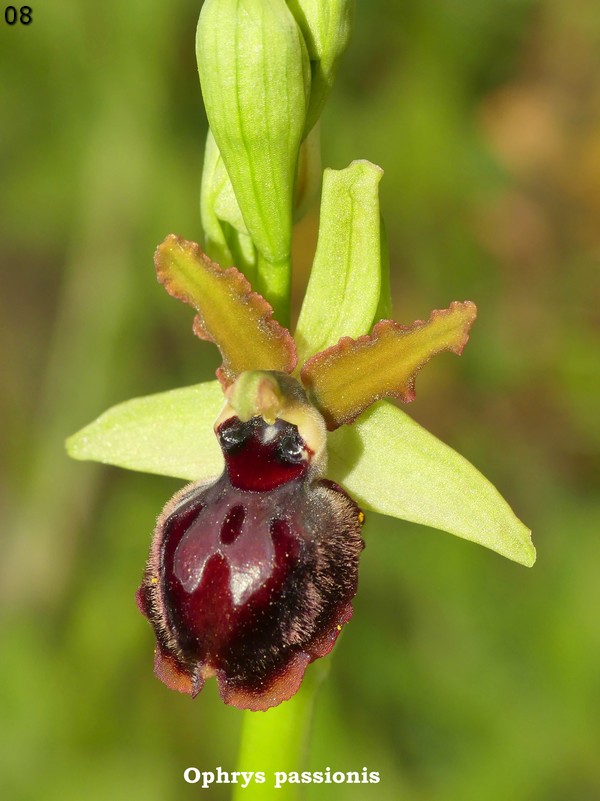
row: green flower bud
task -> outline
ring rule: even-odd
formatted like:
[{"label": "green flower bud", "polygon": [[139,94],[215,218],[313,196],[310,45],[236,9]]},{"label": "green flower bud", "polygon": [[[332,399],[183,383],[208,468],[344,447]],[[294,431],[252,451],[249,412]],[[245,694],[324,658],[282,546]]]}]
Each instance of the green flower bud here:
[{"label": "green flower bud", "polygon": [[305,129],[310,90],[310,68],[308,55],[302,34],[284,0],[206,0],[200,15],[196,44],[200,80],[209,123],[236,197],[245,224],[259,255],[259,291],[264,291],[276,307],[288,298],[293,196],[298,153]]},{"label": "green flower bud", "polygon": [[[255,285],[258,255],[245,223],[228,174],[212,133],[209,128],[205,149],[201,185],[200,213],[203,232],[203,248],[209,257],[225,268],[234,265]],[[313,128],[301,145],[298,156],[293,204],[293,221],[296,222],[302,218],[317,197],[321,181],[320,132],[318,123]]]},{"label": "green flower bud", "polygon": [[287,4],[301,30],[305,40],[311,64],[311,91],[305,131],[309,132],[319,118],[332,87],[339,59],[346,47],[350,36],[353,6],[353,0],[287,0]]}]

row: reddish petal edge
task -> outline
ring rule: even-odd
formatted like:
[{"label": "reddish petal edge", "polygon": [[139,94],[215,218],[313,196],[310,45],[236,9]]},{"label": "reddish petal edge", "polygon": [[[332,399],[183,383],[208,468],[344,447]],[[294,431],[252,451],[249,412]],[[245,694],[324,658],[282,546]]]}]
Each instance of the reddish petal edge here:
[{"label": "reddish petal edge", "polygon": [[[335,620],[326,632],[316,639],[309,647],[310,654],[304,650],[296,653],[268,687],[262,691],[250,690],[231,686],[222,671],[216,671],[219,693],[224,703],[240,709],[252,711],[265,711],[293,697],[300,688],[306,669],[311,662],[328,654],[332,650],[343,627],[351,618],[353,613],[352,604],[348,603],[334,616]],[[176,660],[162,649],[160,645],[156,645],[154,652],[154,675],[170,689],[195,698],[203,687],[206,678],[216,674],[210,669],[199,664],[192,675],[179,665]],[[138,604],[144,614],[143,602],[138,592]]]},{"label": "reddish petal edge", "polygon": [[[351,424],[372,404],[385,398],[394,397],[405,403],[413,402],[416,395],[414,386],[417,373],[441,350],[448,350],[460,356],[469,340],[471,327],[477,316],[477,306],[471,301],[454,301],[445,309],[433,310],[426,321],[418,319],[408,326],[389,319],[381,320],[373,327],[371,334],[365,334],[355,339],[348,336],[341,337],[337,343],[314,355],[304,363],[300,372],[301,380],[311,399],[325,419],[329,431],[335,430],[343,424]],[[431,352],[416,368],[405,384],[394,388],[386,387],[355,407],[351,412],[340,415],[323,403],[315,386],[315,380],[318,376],[319,370],[335,360],[358,353],[368,351],[375,346],[381,338],[394,333],[407,334],[429,325],[437,319],[451,315],[458,310],[468,311],[469,315],[464,320],[460,339],[437,351]]]},{"label": "reddish petal edge", "polygon": [[[171,296],[192,306],[197,312],[193,324],[193,332],[201,339],[212,342],[218,346],[223,358],[223,365],[217,369],[217,377],[224,388],[228,387],[243,370],[260,369],[270,369],[288,373],[292,372],[296,366],[297,356],[295,344],[290,332],[273,317],[273,309],[265,298],[253,290],[245,276],[234,266],[224,269],[205,254],[198,243],[184,239],[174,234],[169,234],[157,248],[155,254],[155,266],[158,280]],[[260,341],[260,353],[256,363],[232,366],[229,356],[226,342],[219,343],[219,334],[210,330],[206,323],[200,307],[191,294],[177,286],[177,282],[163,263],[163,251],[176,247],[191,254],[215,278],[224,283],[232,300],[242,308],[249,309],[250,317],[255,325],[255,341]],[[254,355],[251,347],[248,352]]]},{"label": "reddish petal edge", "polygon": [[224,703],[242,709],[253,711],[265,711],[291,698],[298,691],[306,669],[311,660],[310,656],[302,650],[295,655],[267,690],[260,692],[251,691],[230,687],[225,677],[217,672],[217,677],[220,695]]},{"label": "reddish petal edge", "polygon": [[194,675],[190,675],[182,669],[173,657],[163,651],[161,647],[157,643],[154,653],[154,673],[158,679],[162,682],[170,689],[196,697],[204,685],[204,679],[200,671],[196,671]]},{"label": "reddish petal edge", "polygon": [[216,672],[220,695],[224,703],[240,709],[252,711],[265,711],[282,703],[292,698],[300,688],[306,669],[311,662],[328,654],[332,649],[344,625],[351,619],[353,611],[351,603],[347,603],[335,616],[335,621],[328,630],[310,645],[307,651],[303,650],[295,654],[279,674],[266,689],[259,691],[231,687],[226,678],[220,670]]}]

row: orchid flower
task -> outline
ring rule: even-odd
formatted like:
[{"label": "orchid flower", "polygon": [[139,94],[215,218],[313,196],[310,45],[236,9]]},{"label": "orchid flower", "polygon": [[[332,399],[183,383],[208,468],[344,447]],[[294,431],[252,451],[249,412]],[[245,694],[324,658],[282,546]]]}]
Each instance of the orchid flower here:
[{"label": "orchid flower", "polygon": [[477,313],[472,301],[457,302],[407,326],[390,320],[391,303],[378,193],[382,169],[364,160],[324,173],[318,245],[294,335],[282,323],[288,319],[292,213],[303,204],[315,171],[309,144],[347,37],[348,2],[331,2],[331,16],[319,14],[324,3],[247,0],[242,24],[237,0],[206,0],[198,30],[198,60],[210,126],[202,185],[203,247],[170,234],[155,251],[157,277],[170,294],[195,308],[194,334],[217,345],[223,358],[216,380],[132,400],[113,407],[67,442],[71,456],[192,481],[168,502],[158,521],[137,602],[156,633],[155,672],[169,687],[196,696],[209,676],[216,675],[224,702],[262,711],[294,695],[310,662],[329,652],[352,613],[365,515],[375,512],[437,528],[483,545],[521,564],[532,565],[536,557],[529,531],[489,481],[474,466],[411,419],[394,402],[412,402],[416,373],[435,355],[445,350],[461,355]]}]

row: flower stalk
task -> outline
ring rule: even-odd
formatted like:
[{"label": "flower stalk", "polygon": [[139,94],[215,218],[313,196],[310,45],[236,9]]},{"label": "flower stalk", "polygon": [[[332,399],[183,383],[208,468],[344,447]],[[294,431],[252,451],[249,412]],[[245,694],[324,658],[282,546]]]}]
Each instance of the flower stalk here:
[{"label": "flower stalk", "polygon": [[[321,660],[311,666],[299,691],[292,699],[264,713],[245,712],[243,716],[241,738],[236,769],[240,771],[264,771],[268,782],[278,772],[302,771],[306,766],[309,754],[310,738],[319,691],[329,672],[329,660]],[[267,794],[264,784],[251,784],[244,789],[236,785],[233,794],[233,801],[263,801]],[[296,801],[301,795],[301,785],[285,783],[277,791],[277,798],[283,801]]]}]

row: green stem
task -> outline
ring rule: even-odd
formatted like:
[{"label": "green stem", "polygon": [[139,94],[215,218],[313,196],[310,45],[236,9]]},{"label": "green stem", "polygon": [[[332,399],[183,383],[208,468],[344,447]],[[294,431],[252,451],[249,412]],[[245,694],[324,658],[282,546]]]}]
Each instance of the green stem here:
[{"label": "green stem", "polygon": [[244,790],[241,784],[236,785],[233,792],[233,801],[264,801],[272,790],[279,801],[298,801],[301,785],[284,783],[280,789],[274,790],[275,774],[281,772],[302,771],[305,767],[308,754],[309,740],[316,696],[328,670],[329,660],[320,660],[308,669],[298,693],[290,700],[266,712],[244,712],[242,736],[238,758],[237,771],[262,771],[267,779],[263,785],[252,781]]},{"label": "green stem", "polygon": [[285,327],[289,327],[290,311],[291,279],[291,257],[279,262],[269,262],[259,251],[257,268],[256,291],[266,298],[273,308],[276,319]]}]

